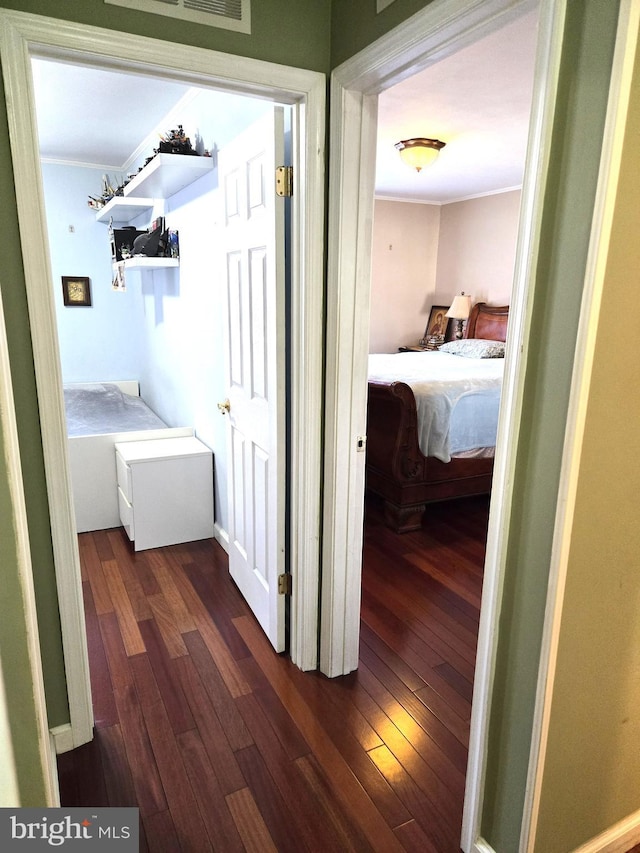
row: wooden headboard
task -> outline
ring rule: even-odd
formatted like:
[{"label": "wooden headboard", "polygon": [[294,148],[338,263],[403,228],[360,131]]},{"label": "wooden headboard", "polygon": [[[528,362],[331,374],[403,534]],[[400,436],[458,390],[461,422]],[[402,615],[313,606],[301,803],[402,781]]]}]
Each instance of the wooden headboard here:
[{"label": "wooden headboard", "polygon": [[482,301],[473,306],[466,324],[465,337],[502,341],[506,341],[509,306],[490,306]]}]

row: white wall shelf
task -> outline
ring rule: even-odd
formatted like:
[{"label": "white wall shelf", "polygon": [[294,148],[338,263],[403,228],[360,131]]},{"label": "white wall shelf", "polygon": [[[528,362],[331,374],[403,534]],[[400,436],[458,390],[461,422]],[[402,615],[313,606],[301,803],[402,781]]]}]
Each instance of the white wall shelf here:
[{"label": "white wall shelf", "polygon": [[175,258],[159,257],[142,257],[137,257],[129,258],[124,261],[117,262],[113,265],[114,269],[120,264],[123,264],[125,270],[149,270],[161,268],[177,268],[179,265],[179,259]]},{"label": "white wall shelf", "polygon": [[126,185],[123,192],[125,198],[130,196],[166,199],[195,181],[212,170],[214,163],[213,158],[197,156],[169,154],[158,154]]},{"label": "white wall shelf", "polygon": [[112,216],[115,224],[127,224],[139,216],[152,210],[154,206],[154,198],[148,198],[116,196],[109,201],[103,208],[96,213],[96,221],[108,224]]}]

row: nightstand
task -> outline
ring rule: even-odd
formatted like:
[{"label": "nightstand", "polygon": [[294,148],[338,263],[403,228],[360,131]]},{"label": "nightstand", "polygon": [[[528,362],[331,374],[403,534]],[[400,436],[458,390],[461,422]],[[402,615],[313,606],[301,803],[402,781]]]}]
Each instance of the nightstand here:
[{"label": "nightstand", "polygon": [[169,438],[115,443],[119,510],[122,523],[136,551],[213,537],[213,456],[211,450],[195,437],[175,437]]}]

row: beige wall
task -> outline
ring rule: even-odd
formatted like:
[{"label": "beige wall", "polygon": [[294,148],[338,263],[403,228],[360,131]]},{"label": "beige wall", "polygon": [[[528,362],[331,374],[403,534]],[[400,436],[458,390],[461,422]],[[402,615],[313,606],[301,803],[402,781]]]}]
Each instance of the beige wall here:
[{"label": "beige wall", "polygon": [[455,294],[463,291],[471,295],[474,303],[483,301],[498,305],[509,304],[512,284],[521,192],[517,190],[449,204],[442,206],[440,236],[438,250],[436,298],[443,304],[449,303]]},{"label": "beige wall", "polygon": [[463,291],[472,295],[474,302],[485,301],[496,305],[509,304],[513,275],[519,212],[520,190],[440,206],[379,200],[375,204],[373,243],[370,336],[370,352],[395,352],[400,345],[417,343],[425,329],[431,304],[449,305],[456,293]]},{"label": "beige wall", "polygon": [[370,337],[370,352],[395,352],[400,345],[417,343],[424,333],[435,289],[438,237],[441,207],[432,205],[378,200],[375,204],[373,238]]},{"label": "beige wall", "polygon": [[561,853],[571,850],[640,808],[640,525],[638,508],[640,499],[640,394],[640,363],[635,352],[640,334],[640,310],[619,310],[635,297],[640,261],[638,202],[640,191],[637,144],[640,133],[640,50],[636,57],[636,68],[599,323],[593,372],[591,378],[568,563],[538,829],[535,850],[541,853]]}]

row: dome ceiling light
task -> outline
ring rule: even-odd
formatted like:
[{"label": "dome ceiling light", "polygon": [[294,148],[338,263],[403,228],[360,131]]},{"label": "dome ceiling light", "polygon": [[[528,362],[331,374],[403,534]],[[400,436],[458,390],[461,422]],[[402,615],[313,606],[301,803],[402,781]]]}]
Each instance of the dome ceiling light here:
[{"label": "dome ceiling light", "polygon": [[395,148],[399,151],[400,156],[406,164],[420,172],[422,168],[429,165],[434,162],[438,155],[440,150],[447,144],[437,139],[423,138],[411,138],[413,139],[403,140],[395,144]]}]

